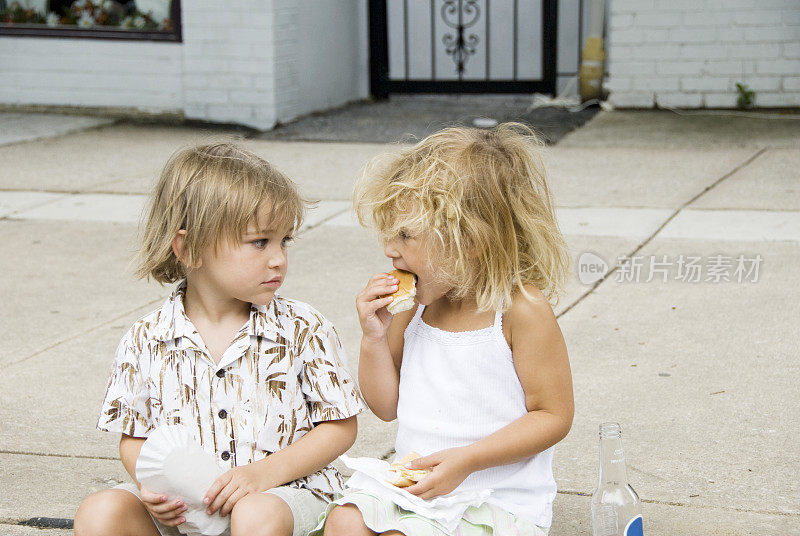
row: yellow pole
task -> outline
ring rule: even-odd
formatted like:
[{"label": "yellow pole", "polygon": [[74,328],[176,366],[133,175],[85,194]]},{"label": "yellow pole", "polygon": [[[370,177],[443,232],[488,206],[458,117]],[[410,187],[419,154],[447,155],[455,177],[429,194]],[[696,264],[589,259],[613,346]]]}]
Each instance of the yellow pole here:
[{"label": "yellow pole", "polygon": [[579,90],[582,101],[602,98],[602,84],[604,68],[605,52],[603,49],[603,41],[602,37],[587,37],[582,53],[582,58],[579,73]]},{"label": "yellow pole", "polygon": [[603,41],[605,13],[605,0],[590,0],[589,6],[588,30],[581,56],[581,63],[579,69],[579,92],[583,102],[593,99],[603,99],[602,83],[604,70],[605,54],[603,47]]}]

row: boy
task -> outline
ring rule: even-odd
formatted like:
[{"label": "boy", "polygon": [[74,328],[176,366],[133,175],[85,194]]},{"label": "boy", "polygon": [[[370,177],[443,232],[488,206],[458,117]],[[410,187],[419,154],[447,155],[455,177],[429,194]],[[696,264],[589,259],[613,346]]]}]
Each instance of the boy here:
[{"label": "boy", "polygon": [[175,535],[187,508],[180,497],[168,497],[145,488],[135,478],[136,461],[144,439],[160,424],[183,424],[222,467],[229,469],[206,492],[207,513],[231,517],[230,534],[283,536],[307,534],[332,497],[342,489],[342,479],[330,463],[353,444],[357,431],[356,415],[364,409],[354,381],[344,366],[344,353],[333,325],[308,305],[274,295],[287,274],[286,248],[304,218],[306,204],[291,181],[259,157],[226,142],[178,151],[168,162],[155,189],[145,227],[137,275],[166,283],[180,282],[162,307],[137,321],[119,345],[97,428],[121,434],[119,458],[137,485],[125,484],[92,494],[83,501],[75,517],[75,536],[119,534]]}]

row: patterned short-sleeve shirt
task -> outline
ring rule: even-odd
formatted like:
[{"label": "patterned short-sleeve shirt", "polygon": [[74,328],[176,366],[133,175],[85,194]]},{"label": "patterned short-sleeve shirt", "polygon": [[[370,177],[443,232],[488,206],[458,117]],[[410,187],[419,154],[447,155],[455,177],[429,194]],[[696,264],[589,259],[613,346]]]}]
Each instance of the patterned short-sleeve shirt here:
[{"label": "patterned short-sleeve shirt", "polygon": [[[267,306],[252,305],[249,319],[216,365],[211,358],[198,332],[184,312],[185,282],[181,282],[161,308],[138,320],[121,341],[116,354],[98,424],[98,429],[143,438],[161,424],[181,424],[187,426],[204,449],[214,454],[222,467],[231,468],[260,460],[296,441],[320,422],[351,417],[361,412],[364,406],[354,380],[345,367],[346,358],[339,337],[331,323],[306,303],[275,296]],[[329,500],[343,488],[341,475],[330,465],[289,485],[307,488]]]}]

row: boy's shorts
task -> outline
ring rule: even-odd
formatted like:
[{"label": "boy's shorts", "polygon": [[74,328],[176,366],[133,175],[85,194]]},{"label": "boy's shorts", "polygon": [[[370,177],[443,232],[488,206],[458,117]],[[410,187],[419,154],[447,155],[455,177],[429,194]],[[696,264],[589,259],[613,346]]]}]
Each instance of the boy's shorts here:
[{"label": "boy's shorts", "polygon": [[[285,486],[281,486],[262,492],[274,494],[286,502],[293,514],[294,520],[293,536],[306,536],[317,524],[320,516],[329,503],[317,496],[308,489]],[[172,527],[161,524],[151,516],[156,527],[162,536],[182,536],[177,527]],[[136,485],[132,483],[123,483],[114,487],[114,489],[122,489],[130,492],[140,498],[139,491]],[[221,535],[222,536],[230,536],[230,527]]]}]

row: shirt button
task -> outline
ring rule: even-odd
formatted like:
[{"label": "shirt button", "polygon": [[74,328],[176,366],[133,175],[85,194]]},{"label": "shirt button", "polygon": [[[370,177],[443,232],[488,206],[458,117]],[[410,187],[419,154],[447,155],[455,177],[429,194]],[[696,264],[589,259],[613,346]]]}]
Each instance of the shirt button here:
[{"label": "shirt button", "polygon": [[231,455],[230,452],[226,451],[225,451],[221,453],[221,457],[223,461],[227,461],[229,460]]},{"label": "shirt button", "polygon": [[218,414],[219,418],[224,419],[227,417],[227,413],[226,410],[222,409],[218,412]]},{"label": "shirt button", "polygon": [[223,369],[221,369],[216,372],[216,376],[220,378],[224,377],[225,373],[225,370]]}]

